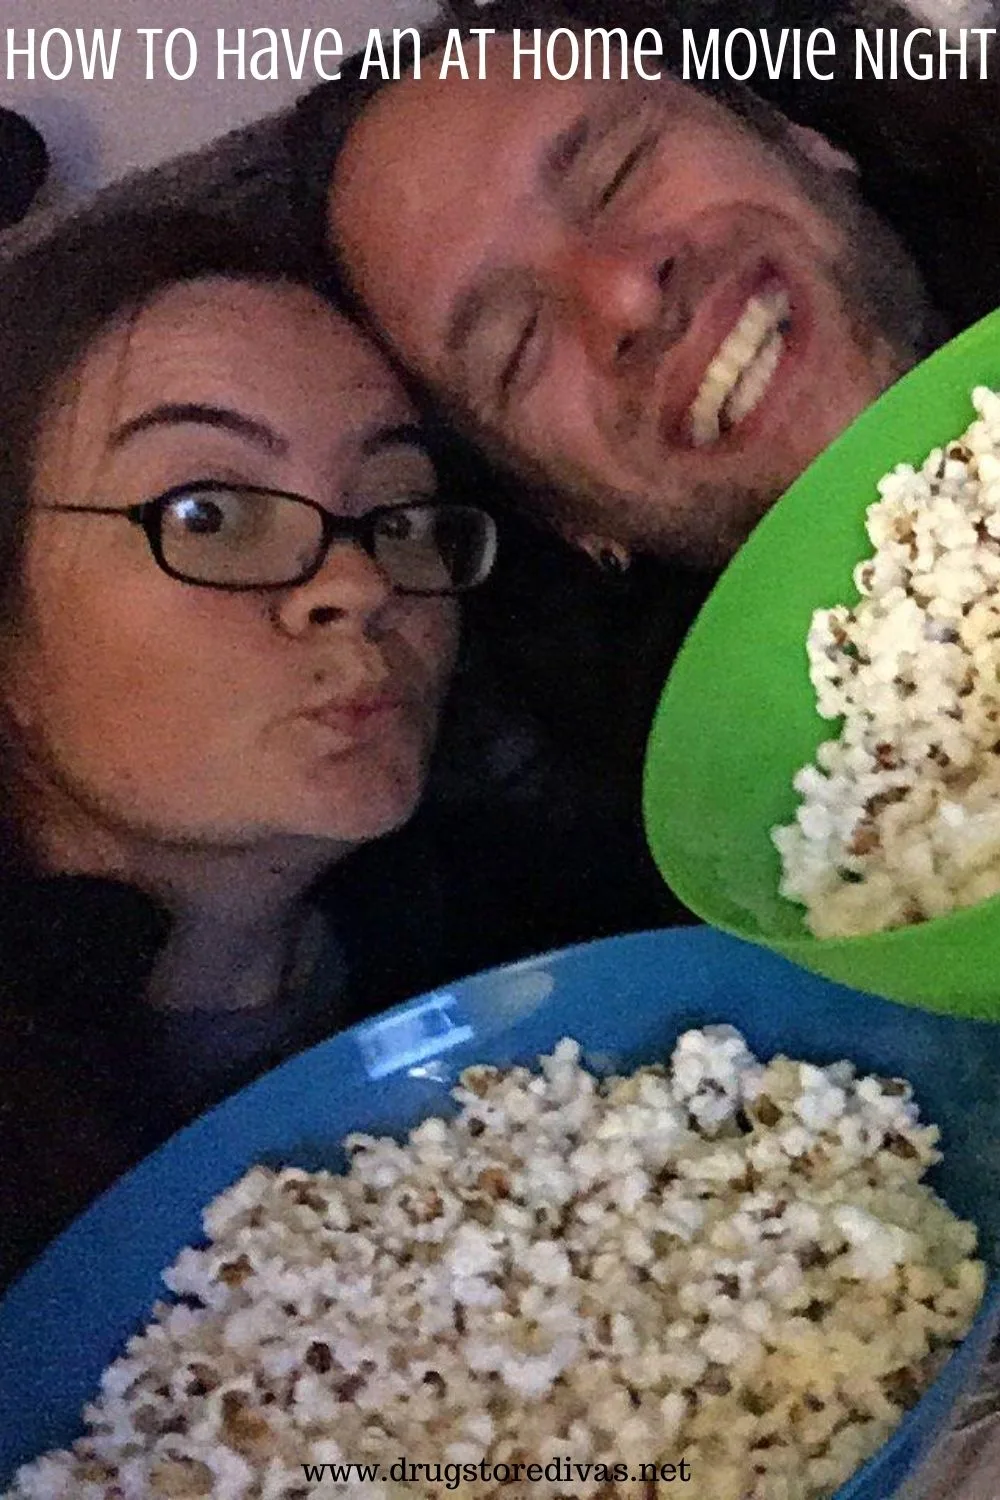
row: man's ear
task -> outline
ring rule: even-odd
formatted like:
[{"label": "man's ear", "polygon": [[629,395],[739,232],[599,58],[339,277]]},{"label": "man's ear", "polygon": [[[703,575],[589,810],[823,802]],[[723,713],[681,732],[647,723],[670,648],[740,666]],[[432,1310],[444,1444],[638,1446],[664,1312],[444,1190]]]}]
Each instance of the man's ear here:
[{"label": "man's ear", "polygon": [[568,544],[587,555],[599,568],[608,573],[624,574],[632,563],[632,554],[624,544],[608,536],[579,529],[564,521],[556,521],[555,530]]},{"label": "man's ear", "polygon": [[854,158],[847,152],[836,146],[824,135],[809,127],[790,121],[786,124],[788,135],[797,149],[815,165],[828,172],[846,172],[856,176],[860,171]]}]

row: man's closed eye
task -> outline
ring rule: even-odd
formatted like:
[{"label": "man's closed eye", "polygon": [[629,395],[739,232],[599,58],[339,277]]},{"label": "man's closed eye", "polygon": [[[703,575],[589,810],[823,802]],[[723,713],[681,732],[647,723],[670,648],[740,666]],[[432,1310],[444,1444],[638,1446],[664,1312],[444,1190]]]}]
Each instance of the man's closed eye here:
[{"label": "man's closed eye", "polygon": [[626,153],[598,193],[594,201],[595,212],[604,212],[624,190],[651,154],[657,143],[657,136],[647,133]]},{"label": "man's closed eye", "polygon": [[530,363],[530,355],[538,335],[540,322],[540,310],[536,307],[522,325],[512,351],[502,367],[499,380],[499,389],[501,404],[507,401],[522,379]]}]

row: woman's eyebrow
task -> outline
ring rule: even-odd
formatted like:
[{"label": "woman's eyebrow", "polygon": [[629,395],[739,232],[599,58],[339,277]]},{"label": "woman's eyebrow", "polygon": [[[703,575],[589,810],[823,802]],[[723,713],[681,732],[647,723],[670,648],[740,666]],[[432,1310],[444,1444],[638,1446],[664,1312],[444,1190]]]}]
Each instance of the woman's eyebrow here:
[{"label": "woman's eyebrow", "polygon": [[234,410],[200,403],[161,403],[120,424],[112,433],[109,446],[117,450],[137,434],[156,427],[195,424],[228,431],[244,438],[270,453],[281,456],[288,452],[288,443],[281,435],[264,423]]}]

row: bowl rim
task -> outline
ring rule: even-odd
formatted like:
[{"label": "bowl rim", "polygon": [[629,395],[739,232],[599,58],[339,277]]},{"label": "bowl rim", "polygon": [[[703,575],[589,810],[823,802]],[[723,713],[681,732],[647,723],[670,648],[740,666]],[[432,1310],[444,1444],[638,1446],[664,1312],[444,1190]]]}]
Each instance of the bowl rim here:
[{"label": "bowl rim", "polygon": [[[430,998],[470,987],[484,990],[497,976],[532,974],[568,962],[571,967],[590,950],[643,952],[650,944],[679,942],[694,949],[711,947],[718,940],[744,947],[752,946],[703,925],[650,929],[588,940],[475,973],[446,986],[399,1003],[335,1034],[288,1058],[182,1127],[113,1183],[66,1227],[0,1296],[0,1321],[26,1293],[31,1297],[36,1276],[44,1282],[47,1262],[57,1261],[84,1218],[99,1218],[124,1182],[154,1175],[160,1164],[174,1154],[187,1150],[206,1130],[206,1122],[218,1122],[237,1111],[237,1102],[252,1097],[257,1104],[266,1099],[275,1075],[284,1073],[288,1081],[332,1044],[340,1046],[372,1024],[391,1023],[426,1004]],[[870,1500],[867,1487],[885,1464],[890,1466],[910,1442],[922,1443],[921,1454],[928,1452],[927,1438],[941,1435],[961,1396],[969,1391],[972,1377],[965,1378],[959,1394],[948,1396],[942,1411],[935,1420],[935,1410],[942,1400],[942,1387],[956,1358],[971,1359],[970,1341],[982,1339],[1000,1323],[1000,1244],[992,1256],[981,1256],[987,1266],[987,1278],[981,1303],[965,1336],[947,1350],[946,1358],[915,1406],[905,1413],[885,1442],[843,1482],[830,1500],[851,1500],[862,1493]],[[844,990],[840,982],[802,973],[803,982]],[[941,1017],[948,1026],[979,1027],[978,1021],[963,1017]],[[138,1320],[148,1322],[153,1301],[135,1312]],[[778,955],[768,954],[767,962],[781,962]],[[203,1205],[216,1195],[215,1191],[204,1195]],[[905,1474],[916,1472],[916,1466],[908,1463]],[[483,1034],[484,1047],[490,1046],[489,1034]],[[878,1004],[889,1008],[893,1002],[881,1000]]]}]

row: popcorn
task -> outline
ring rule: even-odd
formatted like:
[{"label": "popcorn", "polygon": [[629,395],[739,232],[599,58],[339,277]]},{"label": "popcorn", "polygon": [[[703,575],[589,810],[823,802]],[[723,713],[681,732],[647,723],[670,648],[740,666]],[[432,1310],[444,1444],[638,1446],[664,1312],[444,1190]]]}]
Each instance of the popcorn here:
[{"label": "popcorn", "polygon": [[[582,1067],[578,1045],[563,1040],[540,1070],[469,1068],[456,1088],[457,1117],[423,1122],[405,1142],[349,1136],[347,1174],[255,1168],[205,1210],[206,1245],[181,1251],[164,1282],[195,1305],[163,1303],[104,1376],[75,1447],[22,1467],[5,1500],[300,1500],[304,1462],[392,1464],[401,1452],[420,1463],[545,1462],[558,1455],[596,1464],[672,1463],[683,1453],[699,1491],[715,1500],[819,1500],[882,1444],[932,1371],[931,1354],[966,1333],[984,1289],[973,1227],[956,1219],[920,1179],[938,1157],[936,1129],[921,1124],[906,1081],[858,1076],[848,1062],[819,1067],[777,1056],[765,1067],[731,1026],[710,1026],[679,1037],[670,1064],[600,1081]],[[592,1478],[532,1485],[541,1497],[585,1497],[608,1491]],[[332,1493],[358,1500],[396,1493],[391,1483],[329,1482]],[[482,1478],[462,1483],[469,1500],[503,1497],[505,1487]],[[415,1500],[441,1494],[429,1479],[406,1484]]]},{"label": "popcorn", "polygon": [[903,463],[878,483],[879,500],[867,510],[867,532],[876,552],[854,569],[859,602],[816,611],[806,638],[810,675],[821,717],[842,720],[839,738],[820,745],[814,764],[797,771],[792,783],[801,800],[794,822],[771,830],[782,861],[781,894],[805,907],[808,926],[819,937],[852,936],[923,921],[1000,893],[1000,397],[980,386],[972,394],[979,417],[959,440],[931,453],[919,470]]}]

